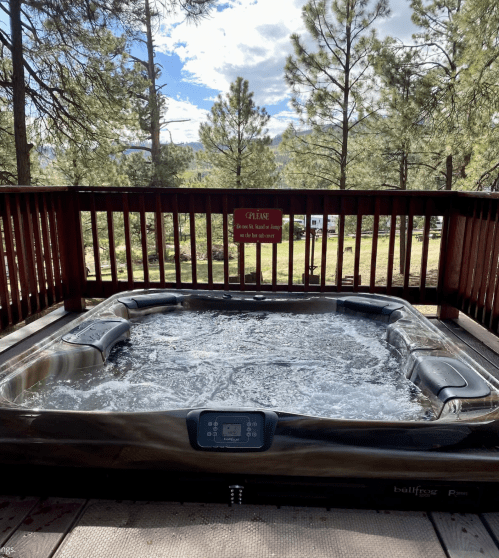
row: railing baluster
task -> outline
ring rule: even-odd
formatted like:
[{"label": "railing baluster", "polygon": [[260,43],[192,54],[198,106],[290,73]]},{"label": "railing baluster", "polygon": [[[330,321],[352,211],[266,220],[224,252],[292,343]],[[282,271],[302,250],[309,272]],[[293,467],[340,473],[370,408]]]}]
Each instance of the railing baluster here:
[{"label": "railing baluster", "polygon": [[481,323],[486,327],[491,328],[493,300],[495,290],[496,282],[499,283],[499,205],[495,199],[495,218],[494,222],[495,226],[492,245],[493,245],[493,253],[492,253],[488,284],[485,297],[485,303],[483,317]]},{"label": "railing baluster", "polygon": [[470,249],[466,280],[465,291],[463,305],[465,313],[469,315],[472,298],[473,287],[475,275],[475,270],[480,244],[480,237],[483,206],[481,201],[476,203],[474,213],[472,227]]},{"label": "railing baluster", "polygon": [[412,238],[413,229],[414,221],[414,207],[413,198],[409,198],[409,213],[407,223],[407,236],[405,260],[404,271],[403,294],[404,297],[407,301],[409,294],[409,287],[411,264]]},{"label": "railing baluster", "polygon": [[377,252],[378,246],[379,224],[380,205],[379,207],[379,198],[375,198],[375,210],[373,222],[372,241],[371,261],[370,278],[370,283],[369,292],[373,294],[375,290],[376,276]]},{"label": "railing baluster", "polygon": [[50,236],[52,255],[53,268],[54,274],[57,298],[57,301],[62,301],[64,298],[61,269],[61,247],[59,244],[59,235],[56,214],[57,216],[54,195],[52,192],[49,196],[49,209],[48,213],[50,232]]},{"label": "railing baluster", "polygon": [[[272,285],[272,290],[273,292],[277,291],[277,277],[278,255],[278,247],[277,243],[272,243],[272,281],[271,279]],[[279,200],[276,195],[274,203],[274,208],[279,209]]]},{"label": "railing baluster", "polygon": [[320,291],[325,292],[326,268],[327,254],[328,232],[328,226],[329,204],[329,197],[325,196],[323,202],[324,206],[323,219],[322,240],[321,259],[320,282]]},{"label": "railing baluster", "polygon": [[312,264],[310,260],[310,247],[311,225],[311,202],[310,198],[307,198],[307,202],[306,214],[305,218],[306,228],[305,241],[306,239],[305,250],[305,267],[304,280],[305,290],[308,290],[309,285],[309,281],[310,267]]},{"label": "railing baluster", "polygon": [[125,241],[125,245],[127,268],[127,275],[128,289],[133,290],[134,286],[133,265],[131,247],[130,219],[129,211],[129,207],[128,194],[124,193],[122,196],[123,207],[124,227]]},{"label": "railing baluster", "polygon": [[423,237],[422,254],[420,277],[420,298],[419,302],[422,303],[426,300],[426,279],[428,258],[429,246],[429,236],[431,221],[431,217],[429,207],[426,203]]},{"label": "railing baluster", "polygon": [[160,287],[164,288],[166,283],[165,280],[165,249],[164,226],[164,217],[162,209],[162,201],[161,194],[158,192],[155,197],[155,227],[157,250],[159,269],[159,277]]},{"label": "railing baluster", "polygon": [[178,198],[176,193],[174,194],[173,199],[173,220],[174,242],[174,255],[175,267],[176,287],[180,288],[182,280],[181,275],[180,249],[179,228]]},{"label": "railing baluster", "polygon": [[261,287],[261,243],[257,241],[256,246],[256,288],[258,291]]},{"label": "railing baluster", "polygon": [[391,201],[392,209],[390,224],[389,246],[388,251],[387,278],[387,294],[391,294],[392,290],[393,274],[393,270],[395,251],[396,226],[397,220],[397,214],[396,201],[393,197]]},{"label": "railing baluster", "polygon": [[4,215],[0,215],[0,219],[3,223],[3,234],[0,234],[0,303],[2,307],[0,323],[0,329],[3,329],[9,325],[13,324],[11,305],[9,294],[7,278],[7,274],[6,257],[4,249],[4,243],[6,222]]},{"label": "railing baluster", "polygon": [[197,287],[197,264],[196,241],[195,214],[194,209],[194,202],[193,195],[189,193],[189,208],[190,230],[191,259],[191,268],[192,284],[194,288]]},{"label": "railing baluster", "polygon": [[211,201],[211,197],[209,194],[206,199],[206,221],[207,243],[207,257],[208,279],[208,288],[213,290],[213,263],[212,240],[212,222]]},{"label": "railing baluster", "polygon": [[148,254],[147,231],[146,215],[145,211],[144,198],[145,197],[141,196],[139,202],[139,210],[140,222],[141,238],[142,258],[144,277],[144,286],[146,289],[149,288],[149,273]]},{"label": "railing baluster", "polygon": [[277,260],[278,252],[277,243],[272,243],[272,290],[273,292],[277,291]]},{"label": "railing baluster", "polygon": [[[478,310],[484,307],[480,302],[480,293],[483,292],[483,281],[486,280],[486,273],[488,265],[486,267],[485,263],[490,257],[491,244],[490,243],[489,227],[491,219],[491,205],[489,202],[487,209],[483,203],[482,216],[480,226],[480,232],[474,278],[469,314],[476,319]],[[478,250],[480,253],[480,257],[478,257]]]},{"label": "railing baluster", "polygon": [[27,268],[27,275],[29,298],[29,303],[31,307],[31,314],[41,311],[36,274],[36,268],[34,250],[34,238],[30,197],[29,193],[24,193],[23,198],[19,197],[19,202],[22,219],[21,221],[23,229],[22,239],[25,249],[25,260]]},{"label": "railing baluster", "polygon": [[293,268],[294,246],[294,214],[291,213],[289,216],[289,249],[288,272],[288,287],[291,291],[293,287]]},{"label": "railing baluster", "polygon": [[278,252],[278,248],[277,243],[272,243],[272,291],[277,291],[277,267],[278,263],[277,260]]},{"label": "railing baluster", "polygon": [[116,259],[115,238],[114,222],[112,206],[112,199],[109,195],[106,199],[107,217],[108,238],[109,242],[109,256],[110,260],[111,276],[113,291],[117,292],[118,288],[117,265]]},{"label": "railing baluster", "polygon": [[91,219],[91,226],[92,236],[93,252],[95,272],[96,281],[98,289],[102,290],[102,276],[101,271],[100,252],[99,233],[98,235],[97,216],[95,206],[95,194],[91,192],[90,197],[90,203],[91,209],[90,213]]},{"label": "railing baluster", "polygon": [[491,316],[490,325],[490,329],[495,333],[499,333],[499,277],[496,280],[496,285],[494,297],[494,302]]},{"label": "railing baluster", "polygon": [[227,196],[225,193],[222,197],[223,207],[223,243],[224,265],[224,289],[229,291],[229,261],[228,238],[228,201]]},{"label": "railing baluster", "polygon": [[[355,243],[354,266],[354,275],[353,288],[354,292],[357,292],[360,284],[359,280],[360,262],[361,245],[362,229],[362,214],[359,213],[357,216],[356,231]],[[356,205],[359,207],[359,204]]]},{"label": "railing baluster", "polygon": [[342,289],[343,263],[344,241],[345,219],[345,215],[343,202],[341,200],[340,207],[340,212],[338,218],[338,240],[337,251],[336,284],[336,288],[339,293]]},{"label": "railing baluster", "polygon": [[482,278],[478,295],[475,313],[476,318],[481,324],[482,322],[486,304],[486,294],[488,285],[491,279],[490,273],[490,269],[492,265],[493,247],[493,239],[495,235],[496,221],[495,208],[492,203],[489,203],[486,233],[486,237],[485,251],[481,260],[483,260],[482,274]]},{"label": "railing baluster", "polygon": [[458,296],[457,300],[458,302],[458,308],[462,311],[464,311],[467,286],[469,273],[472,272],[469,268],[473,239],[473,232],[475,225],[477,207],[477,203],[475,199],[472,216],[466,216],[463,250],[462,251],[462,258],[459,279]]},{"label": "railing baluster", "polygon": [[240,291],[246,291],[245,284],[245,254],[244,243],[240,242],[238,245],[239,263],[239,267],[238,271],[240,282]]},{"label": "railing baluster", "polygon": [[5,200],[4,228],[6,245],[6,252],[9,271],[9,278],[13,310],[13,317],[16,323],[24,319],[21,303],[21,298],[19,290],[18,269],[19,269],[15,259],[15,253],[13,229],[13,224],[11,206],[11,195],[6,195]]},{"label": "railing baluster", "polygon": [[44,265],[46,274],[48,289],[48,301],[49,305],[54,304],[57,299],[53,274],[53,262],[55,258],[55,252],[53,255],[52,252],[49,237],[48,223],[47,194],[41,194],[42,198],[42,202],[40,210],[40,215],[42,234],[43,243]]},{"label": "railing baluster", "polygon": [[20,194],[14,194],[14,208],[12,214],[14,226],[14,232],[16,247],[16,253],[18,265],[20,283],[22,315],[23,319],[32,314],[29,281],[27,271],[28,265],[24,241],[24,231],[23,222],[20,205]]},{"label": "railing baluster", "polygon": [[34,245],[35,257],[38,276],[38,288],[40,309],[48,307],[49,303],[47,293],[46,279],[45,275],[44,266],[43,249],[42,238],[40,232],[40,225],[39,220],[40,210],[38,196],[35,192],[33,198],[32,225],[33,229]]}]

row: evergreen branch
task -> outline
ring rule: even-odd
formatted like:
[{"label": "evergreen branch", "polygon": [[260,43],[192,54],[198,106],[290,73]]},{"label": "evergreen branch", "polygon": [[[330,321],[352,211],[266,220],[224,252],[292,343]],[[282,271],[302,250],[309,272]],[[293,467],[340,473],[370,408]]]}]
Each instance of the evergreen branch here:
[{"label": "evergreen branch", "polygon": [[11,44],[8,39],[7,35],[5,35],[3,31],[0,28],[0,43],[6,47],[9,51],[12,51],[12,47]]},{"label": "evergreen branch", "polygon": [[134,56],[130,54],[129,55],[130,58],[143,66],[149,71],[149,66],[148,62],[145,61]]},{"label": "evergreen branch", "polygon": [[492,172],[498,168],[499,168],[499,162],[493,166],[480,176],[480,177],[476,182],[476,188],[477,190],[481,188],[482,187],[482,183],[485,179],[489,177]]},{"label": "evergreen branch", "polygon": [[131,145],[127,148],[129,149],[138,150],[142,150],[150,152],[153,150],[150,147],[144,146]]}]

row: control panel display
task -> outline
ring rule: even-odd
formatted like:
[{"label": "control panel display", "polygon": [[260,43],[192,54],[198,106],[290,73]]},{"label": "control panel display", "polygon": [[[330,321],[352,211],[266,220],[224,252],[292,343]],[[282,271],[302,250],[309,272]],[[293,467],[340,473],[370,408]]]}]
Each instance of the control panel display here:
[{"label": "control panel display", "polygon": [[233,424],[228,423],[224,423],[223,426],[223,437],[240,437],[241,435],[241,431],[242,429],[241,424],[237,423]]},{"label": "control panel display", "polygon": [[270,446],[278,415],[270,411],[223,411],[199,410],[189,412],[187,416],[187,423],[191,444],[195,449],[211,451],[263,451]]}]

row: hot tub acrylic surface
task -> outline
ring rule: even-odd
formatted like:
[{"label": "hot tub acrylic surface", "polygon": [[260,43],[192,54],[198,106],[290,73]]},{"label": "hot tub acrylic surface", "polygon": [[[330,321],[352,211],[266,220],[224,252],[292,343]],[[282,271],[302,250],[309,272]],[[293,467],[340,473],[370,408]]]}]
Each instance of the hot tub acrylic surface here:
[{"label": "hot tub acrylic surface", "polygon": [[[421,479],[499,481],[498,445],[498,382],[484,369],[472,361],[404,300],[374,295],[259,295],[254,293],[210,293],[205,291],[134,291],[113,296],[26,354],[6,364],[0,372],[0,436],[2,463],[304,477],[420,478]],[[223,336],[210,345],[213,332],[194,320],[189,331],[180,322],[175,336],[175,321],[187,315],[191,320],[200,316],[219,327],[228,320],[230,338],[226,340],[228,361],[236,359],[235,368],[215,387],[219,357],[224,353]],[[336,331],[369,321],[373,327],[364,339],[347,342],[344,337],[336,352],[341,353],[341,367],[350,375],[348,390],[329,368],[329,352],[335,352]],[[145,322],[155,322],[155,334],[146,338],[143,381],[134,381],[137,370],[127,369],[130,329],[140,331]],[[157,378],[151,376],[156,362],[165,367],[164,352],[169,352],[165,368]],[[293,334],[286,336],[285,315],[292,316]],[[394,400],[403,391],[408,396],[398,408]],[[179,369],[172,381],[167,362]],[[236,394],[238,384],[246,388],[242,396]],[[234,329],[243,332],[239,341],[233,336]],[[155,402],[146,408],[140,398]],[[51,391],[64,396],[53,401]],[[309,323],[316,320],[321,333]],[[270,345],[262,345],[263,338],[271,339]],[[139,387],[142,394],[129,397]],[[186,341],[192,331],[192,345]],[[119,392],[126,392],[124,404]]]},{"label": "hot tub acrylic surface", "polygon": [[134,320],[131,326],[129,340],[114,347],[102,368],[82,371],[63,381],[53,374],[22,393],[14,402],[26,408],[73,410],[138,412],[167,411],[182,408],[264,408],[318,417],[372,420],[425,420],[433,417],[430,401],[400,370],[400,359],[386,339],[387,323],[325,310],[311,312],[304,303],[286,312],[273,310],[227,310],[211,308],[192,308],[186,300],[183,305],[174,305],[169,312],[150,314]]}]

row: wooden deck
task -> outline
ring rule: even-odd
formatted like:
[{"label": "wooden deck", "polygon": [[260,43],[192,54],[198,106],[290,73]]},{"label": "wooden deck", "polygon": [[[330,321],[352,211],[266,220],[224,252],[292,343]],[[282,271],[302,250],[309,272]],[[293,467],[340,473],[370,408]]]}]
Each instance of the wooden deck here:
[{"label": "wooden deck", "polygon": [[439,512],[412,512],[381,510],[356,510],[283,507],[252,505],[232,506],[217,504],[174,503],[19,497],[0,497],[0,555],[24,558],[114,558],[121,557],[148,558],[238,558],[351,557],[444,558],[499,558],[499,513],[473,514],[459,514]]}]

